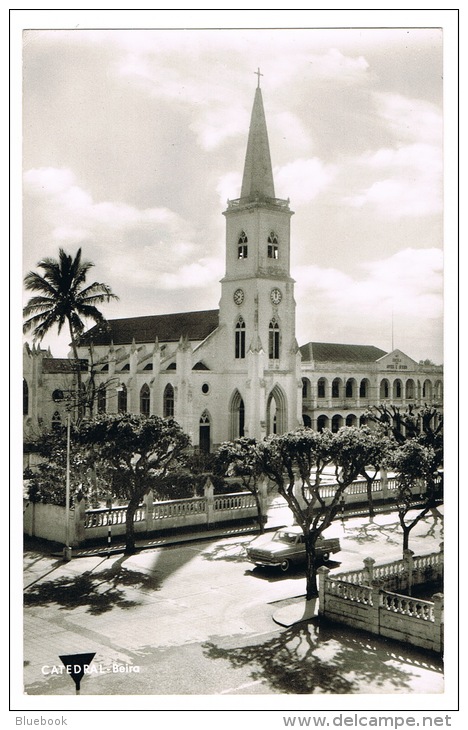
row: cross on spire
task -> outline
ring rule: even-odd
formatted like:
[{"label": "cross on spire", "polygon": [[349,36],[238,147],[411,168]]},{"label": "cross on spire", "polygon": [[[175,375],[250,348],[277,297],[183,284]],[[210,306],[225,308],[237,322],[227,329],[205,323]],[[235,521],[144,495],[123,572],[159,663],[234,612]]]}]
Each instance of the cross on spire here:
[{"label": "cross on spire", "polygon": [[257,88],[260,88],[260,76],[263,76],[262,72],[261,74],[259,67],[256,72],[253,73],[256,74],[258,78],[257,83]]}]

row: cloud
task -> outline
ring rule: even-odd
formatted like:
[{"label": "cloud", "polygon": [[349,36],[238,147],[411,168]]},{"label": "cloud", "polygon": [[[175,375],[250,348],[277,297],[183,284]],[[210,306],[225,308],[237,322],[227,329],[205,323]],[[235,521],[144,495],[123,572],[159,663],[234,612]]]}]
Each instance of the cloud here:
[{"label": "cloud", "polygon": [[29,196],[30,205],[39,208],[48,225],[52,237],[57,243],[74,241],[78,242],[101,235],[114,236],[139,228],[158,227],[171,235],[177,234],[182,237],[187,228],[182,219],[167,208],[154,208],[140,209],[124,203],[104,201],[95,202],[90,194],[78,185],[72,171],[68,169],[49,168],[29,169],[24,175],[24,188],[25,196]]},{"label": "cloud", "polygon": [[443,136],[443,119],[441,111],[437,106],[428,101],[413,98],[409,98],[399,94],[379,92],[374,95],[377,113],[393,133],[397,139],[440,144]]},{"label": "cloud", "polygon": [[311,201],[320,193],[328,187],[334,179],[337,169],[335,165],[327,164],[316,158],[310,158],[308,159],[298,159],[282,167],[275,169],[274,174],[276,194],[280,197],[289,197],[293,200],[295,205],[305,204]]},{"label": "cloud", "polygon": [[323,54],[310,55],[309,62],[312,66],[314,76],[326,79],[339,77],[341,83],[360,80],[364,72],[368,71],[369,65],[363,56],[354,57],[345,55],[338,49],[333,47]]},{"label": "cloud", "polygon": [[416,359],[428,357],[440,362],[443,356],[442,351],[443,311],[442,252],[437,249],[405,249],[383,260],[365,263],[361,267],[362,276],[353,276],[337,269],[326,269],[315,266],[298,267],[292,273],[296,280],[297,322],[297,334],[300,344],[310,340],[361,344],[372,344],[388,351],[391,345],[392,320],[397,334],[395,344]]},{"label": "cloud", "polygon": [[407,216],[414,217],[439,214],[443,208],[443,189],[442,182],[443,164],[441,151],[437,146],[426,143],[416,143],[395,148],[385,148],[366,154],[353,162],[363,170],[365,175],[380,176],[361,192],[343,198],[346,204],[359,208],[368,205],[384,216],[395,218]]}]

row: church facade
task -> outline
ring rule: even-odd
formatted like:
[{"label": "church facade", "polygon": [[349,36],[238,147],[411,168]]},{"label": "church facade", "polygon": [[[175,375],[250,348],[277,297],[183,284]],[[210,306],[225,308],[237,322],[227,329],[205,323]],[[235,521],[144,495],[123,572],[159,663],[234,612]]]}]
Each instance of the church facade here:
[{"label": "church facade", "polygon": [[[93,387],[93,414],[125,412],[173,416],[200,450],[211,451],[221,442],[243,436],[262,438],[273,433],[284,433],[304,424],[318,430],[363,424],[367,407],[383,403],[401,406],[429,404],[442,408],[443,382],[442,366],[420,365],[399,350],[388,353],[373,346],[310,342],[300,346],[296,342],[294,284],[290,271],[290,222],[293,214],[288,201],[276,198],[261,89],[257,87],[251,117],[240,198],[228,201],[226,211],[226,257],[219,309],[109,320],[107,329],[93,327],[81,337],[79,349],[84,382]],[[57,396],[74,388],[71,360],[53,358],[49,351],[24,345],[23,415],[25,432],[57,426],[66,419],[66,403]]]}]

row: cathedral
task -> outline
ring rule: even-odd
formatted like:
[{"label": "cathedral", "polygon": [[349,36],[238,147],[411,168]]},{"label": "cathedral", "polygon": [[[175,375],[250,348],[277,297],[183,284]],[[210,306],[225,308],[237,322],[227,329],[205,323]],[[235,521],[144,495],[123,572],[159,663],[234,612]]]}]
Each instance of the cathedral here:
[{"label": "cathedral", "polygon": [[[290,273],[290,223],[293,213],[288,200],[276,198],[262,94],[258,85],[255,94],[249,130],[240,198],[229,200],[224,214],[226,222],[225,274],[221,282],[220,309],[108,320],[108,328],[93,327],[81,336],[79,347],[84,383],[93,384],[93,414],[126,412],[150,415],[173,416],[201,451],[213,451],[221,442],[245,436],[261,439],[273,433],[283,433],[304,425],[318,430],[363,424],[368,407],[380,404],[401,406],[429,404],[442,408],[442,366],[418,363],[399,350],[388,352],[373,346],[310,342],[300,345],[296,341],[294,283]],[[25,433],[61,426],[66,420],[66,401],[58,396],[73,389],[72,360],[53,358],[49,350],[24,345],[23,414]]]}]

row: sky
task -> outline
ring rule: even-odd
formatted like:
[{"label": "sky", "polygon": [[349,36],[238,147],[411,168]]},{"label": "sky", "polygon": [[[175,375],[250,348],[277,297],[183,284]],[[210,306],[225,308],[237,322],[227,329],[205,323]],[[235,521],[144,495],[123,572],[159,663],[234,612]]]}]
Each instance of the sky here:
[{"label": "sky", "polygon": [[[443,32],[441,28],[407,27],[393,28],[193,29],[33,29],[23,32],[23,276],[47,256],[56,258],[60,247],[73,254],[81,247],[84,258],[94,262],[88,281],[105,281],[120,299],[100,307],[107,319],[217,308],[225,269],[225,201],[239,197],[251,110],[259,67],[277,198],[289,198],[293,215],[291,230],[291,266],[297,306],[296,336],[300,345],[310,341],[373,345],[388,351],[396,347],[415,359],[443,363],[444,218],[443,155]],[[41,343],[59,358],[68,355],[69,337],[52,334]]]}]

